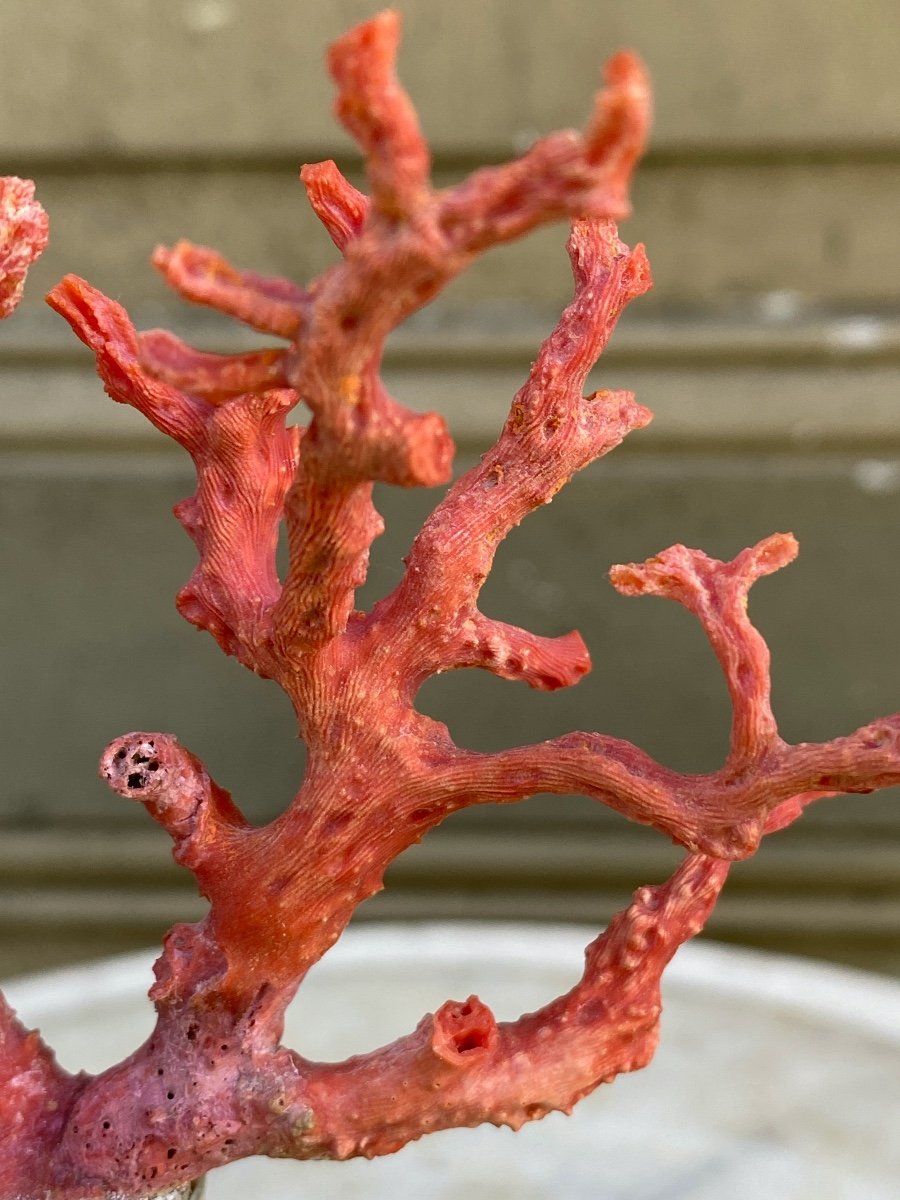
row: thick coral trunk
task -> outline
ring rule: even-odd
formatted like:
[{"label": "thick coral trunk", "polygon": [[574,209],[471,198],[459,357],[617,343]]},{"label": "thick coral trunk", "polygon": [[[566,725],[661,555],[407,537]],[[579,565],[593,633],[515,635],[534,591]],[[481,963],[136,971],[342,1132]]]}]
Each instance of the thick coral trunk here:
[{"label": "thick coral trunk", "polygon": [[[234,268],[213,251],[186,243],[156,251],[155,264],[182,295],[284,340],[287,346],[224,357],[197,351],[166,332],[136,333],[122,307],[71,275],[48,298],[94,353],[108,394],[138,410],[191,454],[198,488],[175,512],[198,549],[199,563],[177,601],[182,614],[253,671],[276,680],[292,703],[308,752],[307,774],[287,811],[265,827],[251,827],[231,798],[170,734],[132,733],[110,744],[100,771],[116,793],[139,800],[173,838],[175,859],[193,873],[211,909],[203,922],[173,928],[155,969],[156,1031],[129,1059],[99,1076],[73,1079],[58,1069],[43,1044],[0,1007],[0,1200],[67,1200],[144,1195],[250,1153],[308,1158],[384,1154],[436,1128],[487,1121],[514,1126],[571,1105],[599,1084],[648,1062],[658,1034],[660,975],[679,946],[701,929],[725,881],[728,866],[822,795],[900,783],[900,714],[823,745],[785,744],[770,706],[768,650],[746,611],[751,583],[790,561],[797,549],[790,535],[777,534],[724,563],[678,545],[641,564],[613,567],[612,582],[622,593],[666,595],[697,615],[724,672],[733,710],[731,748],[722,770],[702,776],[674,773],[631,744],[590,731],[484,755],[455,746],[446,728],[415,710],[416,691],[434,673],[472,666],[546,690],[575,684],[591,665],[578,633],[550,639],[484,616],[477,602],[501,539],[580,470],[646,424],[651,415],[627,392],[584,390],[623,308],[651,285],[645,254],[620,242],[613,221],[626,213],[629,178],[646,136],[650,95],[642,67],[630,53],[614,57],[586,129],[543,137],[518,161],[480,171],[446,192],[432,189],[428,150],[410,101],[394,75],[399,19],[387,12],[356,28],[333,46],[328,62],[338,88],[337,113],[366,155],[371,196],[356,191],[330,162],[303,168],[306,192],[342,259],[307,288]],[[587,951],[584,975],[568,994],[512,1023],[499,1024],[479,999],[449,1001],[399,1042],[342,1064],[313,1063],[280,1045],[284,1010],[310,966],[326,952],[398,854],[463,806],[578,791],[660,831],[690,851],[668,883],[643,889]],[[560,217],[570,219],[574,297],[542,347],[494,447],[449,489],[415,540],[400,584],[367,614],[354,608],[381,519],[373,506],[373,485],[432,486],[451,480],[453,446],[442,417],[409,411],[390,396],[378,372],[386,337],[486,249]],[[45,231],[26,184],[0,186],[0,305],[12,306]],[[275,551],[283,522],[289,543],[286,573],[279,579]],[[286,421],[301,400],[313,416],[303,432]]]}]

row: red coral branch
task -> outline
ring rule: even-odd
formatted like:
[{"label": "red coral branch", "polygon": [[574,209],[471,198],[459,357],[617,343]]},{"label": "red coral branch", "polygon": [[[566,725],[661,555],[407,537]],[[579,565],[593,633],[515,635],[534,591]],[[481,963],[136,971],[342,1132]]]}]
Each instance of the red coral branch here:
[{"label": "red coral branch", "polygon": [[140,364],[152,377],[170,384],[177,389],[198,395],[214,404],[245,393],[285,387],[283,352],[278,348],[233,355],[221,355],[202,352],[189,346],[166,330],[150,330],[137,335]]},{"label": "red coral branch", "polygon": [[441,201],[440,225],[454,245],[471,253],[526,234],[540,221],[568,216],[622,219],[629,215],[628,189],[633,169],[643,149],[650,120],[650,86],[641,63],[634,55],[622,52],[608,62],[605,72],[606,87],[599,93],[594,114],[583,137],[570,130],[539,139],[523,157],[512,163],[477,171],[466,182],[446,193]]},{"label": "red coral branch", "polygon": [[339,250],[343,251],[349,242],[360,235],[369,216],[370,206],[368,198],[344,178],[333,161],[328,160],[317,164],[307,164],[302,168],[300,178],[305,187],[310,204]]},{"label": "red coral branch", "polygon": [[45,1167],[41,1159],[47,1148],[57,1144],[64,1132],[78,1082],[55,1063],[53,1055],[35,1031],[26,1031],[0,993],[0,1107],[4,1118],[0,1124],[0,1196],[15,1197],[28,1195]]},{"label": "red coral branch", "polygon": [[640,823],[651,825],[682,846],[720,857],[741,858],[755,852],[763,833],[786,827],[811,800],[838,793],[866,793],[900,783],[900,713],[869,723],[851,734],[826,743],[780,744],[744,774],[725,769],[707,775],[686,775],[666,768],[629,742],[596,733],[577,732],[535,745],[487,754],[459,750],[436,768],[435,803],[453,809],[477,803],[511,803],[537,793],[562,794],[580,793],[596,799]]},{"label": "red coral branch", "polygon": [[47,244],[49,231],[46,213],[35,199],[33,181],[13,177],[0,177],[0,319],[8,317],[20,302],[28,269],[39,256]]},{"label": "red coral branch", "polygon": [[775,534],[726,563],[707,557],[703,552],[676,545],[641,565],[614,566],[609,574],[614,585],[623,595],[655,595],[675,600],[698,617],[723,670],[731,699],[733,714],[729,768],[736,775],[759,760],[777,739],[776,723],[770,705],[769,651],[762,637],[753,626],[746,610],[751,583],[793,561],[799,549],[793,535]]},{"label": "red coral branch", "polygon": [[303,180],[312,204],[345,258],[304,292],[283,282],[237,271],[212,251],[180,242],[173,250],[158,249],[154,261],[183,296],[215,307],[259,329],[292,339],[291,350],[225,359],[199,355],[159,332],[142,337],[140,362],[161,380],[215,401],[242,388],[289,384],[314,413],[295,482],[284,503],[291,563],[273,619],[280,652],[296,658],[341,634],[353,609],[355,591],[366,575],[369,545],[382,529],[370,498],[373,480],[408,486],[432,486],[449,480],[453,449],[442,417],[411,413],[390,397],[377,374],[386,335],[431,298],[481,251],[562,216],[617,216],[625,213],[627,187],[649,120],[649,88],[634,56],[620,55],[608,67],[608,84],[584,137],[571,133],[544,139],[519,161],[484,172],[441,194],[428,188],[428,154],[411,104],[393,76],[399,20],[388,12],[352,31],[332,47],[329,64],[339,86],[338,111],[366,154],[374,207],[328,163],[304,168]]},{"label": "red coral branch", "polygon": [[[628,392],[583,390],[624,306],[651,285],[644,252],[621,244],[611,220],[627,211],[627,187],[649,120],[649,90],[641,65],[628,53],[613,59],[586,132],[543,137],[518,161],[483,171],[443,193],[430,187],[428,151],[411,104],[394,76],[399,20],[385,13],[347,34],[330,51],[339,115],[365,152],[372,200],[354,189],[331,162],[303,168],[308,198],[343,257],[307,288],[237,270],[212,251],[184,244],[157,252],[155,262],[178,292],[285,340],[288,346],[232,356],[207,355],[160,331],[137,335],[122,308],[77,278],[67,277],[48,298],[95,354],[105,388],[187,449],[197,467],[198,491],[175,512],[199,549],[198,567],[177,600],[182,613],[253,670],[276,679],[290,698],[308,748],[307,774],[286,813],[268,825],[254,828],[198,761],[169,735],[133,732],[107,748],[100,771],[116,793],[138,799],[173,838],[175,859],[191,871],[211,907],[205,921],[172,929],[156,967],[157,1030],[131,1058],[99,1076],[72,1082],[53,1068],[44,1048],[0,1011],[0,1130],[22,1096],[22,1118],[0,1178],[21,1199],[140,1196],[250,1153],[305,1157],[386,1154],[431,1129],[486,1121],[514,1126],[572,1104],[603,1081],[648,1062],[657,1040],[660,974],[678,946],[701,929],[726,878],[728,866],[821,795],[900,783],[900,714],[825,744],[786,745],[778,735],[770,704],[768,651],[745,611],[750,584],[793,558],[794,539],[777,534],[725,564],[677,545],[644,564],[614,567],[612,580],[622,593],[667,595],[696,614],[724,671],[733,709],[731,750],[722,770],[703,776],[674,773],[627,742],[590,732],[484,755],[456,747],[446,728],[415,710],[415,693],[429,675],[474,666],[544,689],[572,685],[590,668],[587,650],[577,633],[549,639],[483,615],[477,601],[502,537],[581,469],[650,419]],[[449,1002],[399,1042],[343,1064],[315,1064],[280,1046],[284,1010],[307,971],[338,938],[359,903],[379,889],[389,862],[452,812],[469,804],[514,801],[537,792],[582,792],[662,831],[692,852],[666,885],[644,889],[589,949],[582,981],[539,1012],[499,1025],[481,1001]],[[374,482],[426,487],[450,480],[453,447],[441,417],[409,411],[388,394],[378,372],[386,337],[484,250],[561,216],[570,218],[574,296],[515,399],[496,446],[444,496],[413,545],[401,584],[368,614],[353,606],[381,520],[371,502]],[[301,398],[313,416],[302,436],[284,420]],[[284,521],[290,555],[284,580],[276,576],[275,548]]]},{"label": "red coral branch", "polygon": [[[476,803],[513,802],[536,793],[565,794],[576,791],[595,798],[636,821],[649,824],[687,848],[723,858],[745,857],[755,851],[763,834],[787,826],[813,800],[840,792],[866,792],[900,783],[900,713],[880,719],[847,736],[826,743],[789,745],[780,739],[770,705],[769,649],[747,615],[748,590],[754,581],[793,560],[798,549],[792,536],[775,534],[726,564],[679,545],[643,563],[612,567],[613,584],[626,595],[655,594],[677,600],[699,617],[724,671],[733,705],[732,747],[723,769],[707,775],[683,774],[662,766],[629,742],[596,733],[577,732],[536,745],[484,754],[454,748],[435,769],[435,802],[456,808]],[[491,661],[470,664],[493,667]],[[432,662],[429,673],[441,668]]]}]

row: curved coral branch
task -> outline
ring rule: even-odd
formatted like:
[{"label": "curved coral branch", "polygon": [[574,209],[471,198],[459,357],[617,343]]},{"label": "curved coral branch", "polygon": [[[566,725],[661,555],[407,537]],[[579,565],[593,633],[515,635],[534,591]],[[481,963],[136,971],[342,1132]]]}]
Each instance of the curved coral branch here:
[{"label": "curved coral branch", "polygon": [[306,1069],[306,1095],[315,1119],[315,1139],[329,1157],[374,1156],[391,1153],[425,1133],[449,1127],[474,1126],[485,1122],[517,1128],[554,1110],[569,1112],[579,1099],[621,1073],[643,1068],[655,1052],[661,1008],[659,986],[661,974],[678,947],[701,930],[725,881],[729,865],[702,857],[689,857],[665,885],[639,889],[630,908],[614,917],[607,930],[587,949],[584,975],[571,991],[540,1010],[508,1023],[496,1023],[490,1010],[474,996],[465,1002],[450,1002],[422,1021],[414,1033],[377,1051],[336,1064],[310,1064]]},{"label": "curved coral branch", "polygon": [[630,51],[621,51],[608,61],[604,70],[604,87],[596,96],[594,112],[584,135],[587,161],[599,165],[620,190],[628,213],[627,189],[630,179],[644,149],[652,117],[652,91],[649,78],[639,58]]},{"label": "curved coral branch", "polygon": [[[0,1197],[27,1195],[41,1171],[47,1147],[57,1143],[66,1124],[77,1081],[59,1066],[37,1032],[25,1029],[0,992]],[[22,298],[27,272],[48,242],[48,217],[34,196],[34,182],[16,177],[0,177],[0,320],[10,316]]]},{"label": "curved coral branch", "polygon": [[35,1176],[44,1170],[45,1147],[57,1144],[65,1128],[80,1081],[61,1068],[37,1032],[26,1030],[0,992],[0,1196],[15,1197],[30,1194]]},{"label": "curved coral branch", "polygon": [[[271,824],[253,828],[196,759],[165,734],[129,734],[108,748],[100,769],[115,791],[139,799],[173,838],[176,859],[192,871],[211,908],[203,922],[173,928],[155,969],[156,1032],[130,1059],[98,1077],[69,1082],[3,1008],[0,1016],[0,1116],[20,1107],[27,1125],[12,1168],[0,1158],[0,1189],[22,1198],[140,1195],[247,1153],[341,1157],[388,1152],[430,1129],[485,1120],[513,1125],[571,1105],[600,1082],[648,1061],[656,1042],[659,976],[677,947],[702,926],[734,859],[752,851],[762,834],[787,825],[817,796],[900,783],[900,713],[826,744],[787,745],[779,738],[770,705],[768,652],[745,612],[749,585],[793,556],[793,539],[779,534],[723,564],[682,546],[612,572],[619,590],[675,598],[698,616],[725,673],[734,709],[731,752],[722,771],[702,776],[673,773],[627,742],[588,732],[487,755],[457,748],[445,727],[414,710],[415,690],[429,674],[472,665],[546,689],[574,684],[590,665],[578,634],[546,639],[483,615],[476,602],[500,541],[528,512],[549,501],[570,476],[646,423],[650,415],[626,392],[582,392],[624,304],[650,287],[643,250],[624,247],[609,219],[626,211],[628,181],[646,134],[650,94],[641,65],[628,53],[614,58],[586,131],[543,137],[521,160],[482,172],[444,193],[431,191],[427,149],[411,104],[393,76],[399,21],[387,13],[351,31],[330,53],[341,118],[364,149],[373,194],[370,202],[328,162],[303,169],[309,200],[343,257],[307,288],[235,269],[213,251],[183,243],[157,252],[156,263],[179,293],[284,339],[288,346],[233,356],[206,355],[157,330],[138,336],[121,307],[71,276],[49,298],[93,352],[109,395],[136,408],[188,450],[197,466],[198,492],[175,511],[200,551],[197,570],[178,598],[182,613],[253,670],[276,678],[293,703],[308,750],[307,774],[291,806]],[[481,1001],[449,1002],[400,1042],[344,1064],[313,1064],[279,1046],[283,1010],[310,966],[334,943],[360,902],[379,888],[387,864],[450,813],[469,804],[515,801],[538,792],[582,792],[662,831],[694,852],[663,887],[644,889],[590,949],[581,983],[540,1012],[500,1025]],[[368,616],[351,612],[381,520],[371,500],[374,481],[424,487],[449,480],[453,447],[441,417],[409,411],[389,395],[378,374],[385,338],[486,249],[560,216],[570,217],[574,297],[517,396],[496,447],[449,491],[415,541],[401,585]],[[7,256],[13,293],[41,235],[25,188],[25,248]],[[290,557],[283,586],[276,577],[274,548],[284,519]],[[284,417],[302,399],[313,416],[302,438]]]},{"label": "curved coral branch", "polygon": [[53,1161],[38,1164],[43,1184],[64,1192],[78,1180],[82,1193],[114,1185],[125,1194],[137,1194],[255,1152],[298,1159],[386,1154],[428,1131],[488,1121],[516,1128],[555,1109],[569,1111],[579,1098],[616,1075],[645,1066],[656,1048],[660,1011],[659,980],[676,948],[701,929],[727,876],[728,864],[696,857],[687,859],[666,885],[643,888],[586,952],[584,975],[571,991],[535,1013],[501,1025],[478,998],[448,1003],[422,1021],[414,1034],[380,1050],[337,1064],[314,1064],[276,1045],[264,992],[237,1015],[177,988],[180,971],[203,960],[204,948],[183,942],[189,931],[175,930],[168,940],[154,992],[161,1015],[152,1036],[131,1058],[93,1079],[81,1080],[68,1101],[63,1133]]},{"label": "curved coral branch", "polygon": [[681,774],[666,768],[629,742],[596,733],[578,732],[533,745],[486,754],[459,750],[435,770],[435,801],[456,808],[473,804],[514,802],[538,793],[562,794],[577,793],[592,797],[640,823],[651,825],[684,847],[722,858],[742,858],[754,852],[773,812],[780,814],[768,828],[782,828],[814,799],[841,792],[864,793],[900,783],[900,713],[867,724],[848,736],[824,743],[779,744],[747,770],[736,773],[727,768],[708,775]]},{"label": "curved coral branch", "polygon": [[[407,572],[397,589],[372,613],[372,619],[391,642],[414,688],[433,672],[461,666],[481,666],[510,678],[536,679],[544,673],[533,663],[538,644],[532,635],[493,623],[476,611],[477,598],[501,540],[532,510],[550,501],[574,473],[618,445],[627,433],[648,423],[651,414],[628,393],[606,391],[583,396],[585,381],[604,348],[626,303],[650,288],[650,276],[642,246],[631,252],[619,239],[611,221],[576,221],[567,246],[575,279],[575,295],[550,337],[544,342],[525,385],[518,391],[498,442],[452,489],[426,522],[407,557]],[[584,645],[571,639],[557,646],[557,655],[567,651],[575,657],[551,677],[573,683],[586,668]]]},{"label": "curved coral branch", "polygon": [[285,387],[287,383],[284,371],[284,352],[280,349],[270,349],[234,355],[211,354],[194,349],[166,330],[151,330],[137,334],[140,364],[152,376],[180,390],[197,395],[214,404],[238,395]]},{"label": "curved coral branch", "polygon": [[725,675],[733,710],[729,768],[736,773],[753,763],[777,741],[777,728],[770,701],[770,657],[765,641],[752,624],[747,613],[747,598],[752,583],[794,560],[799,549],[792,534],[775,534],[741,553],[728,564],[711,558],[700,551],[674,546],[642,564],[614,565],[609,574],[614,585],[623,595],[655,595],[676,600],[699,618]]},{"label": "curved coral branch", "polygon": [[[290,659],[330,641],[343,632],[354,605],[355,591],[365,581],[370,545],[384,527],[371,499],[373,481],[379,480],[401,486],[434,486],[448,480],[452,468],[453,446],[444,419],[435,413],[415,414],[403,408],[386,392],[373,361],[358,375],[342,379],[341,407],[318,411],[306,437],[294,483],[285,499],[284,512],[289,552],[289,564],[280,601],[272,615],[279,651]],[[311,408],[317,407],[304,391]]]},{"label": "curved coral branch", "polygon": [[300,430],[285,426],[285,416],[296,400],[293,392],[284,389],[239,396],[208,412],[202,452],[195,456],[199,486],[195,495],[176,506],[175,513],[199,549],[199,564],[177,598],[178,610],[192,623],[211,632],[222,648],[262,675],[272,673],[270,642],[271,621],[282,591],[276,574],[276,554],[282,511],[300,451]]},{"label": "curved coral branch", "polygon": [[274,560],[285,496],[296,471],[300,431],[285,426],[285,416],[297,401],[294,393],[285,389],[246,394],[217,403],[182,391],[151,376],[143,366],[138,338],[123,309],[75,276],[67,276],[46,298],[97,356],[98,371],[112,399],[131,405],[190,452],[198,472],[197,494],[177,506],[176,515],[199,548],[199,565],[178,599],[179,610],[192,623],[211,632],[223,649],[259,673],[270,674],[269,639],[271,613],[281,595]]},{"label": "curved coral branch", "polygon": [[344,630],[367,567],[369,546],[382,527],[370,500],[373,480],[408,486],[432,486],[449,480],[453,446],[441,417],[411,413],[389,396],[377,373],[386,337],[399,323],[430,299],[484,250],[561,216],[621,216],[633,164],[643,145],[649,118],[649,89],[640,63],[631,55],[619,55],[607,67],[607,82],[584,136],[569,133],[540,140],[521,160],[484,172],[445,192],[433,194],[428,185],[428,152],[411,104],[393,75],[400,20],[387,12],[353,29],[331,49],[330,65],[339,87],[338,113],[364,150],[373,190],[372,202],[350,185],[330,162],[305,167],[302,175],[311,203],[345,258],[304,291],[286,282],[236,270],[213,251],[185,243],[156,251],[155,262],[180,294],[292,341],[290,349],[229,358],[201,354],[156,331],[140,340],[141,365],[161,379],[215,404],[239,390],[288,384],[314,413],[295,483],[284,500],[290,555],[284,588],[274,613],[275,637],[282,655],[295,658],[329,642]]},{"label": "curved coral branch", "polygon": [[651,95],[649,81],[639,58],[625,51],[612,58],[604,70],[605,86],[598,94],[592,118],[583,136],[571,131],[553,134],[538,140],[526,154],[514,162],[477,171],[466,182],[445,192],[440,202],[439,224],[454,247],[472,253],[527,233],[538,221],[569,216],[622,219],[630,214],[628,191],[633,170],[644,148],[650,123]]},{"label": "curved coral branch", "polygon": [[158,246],[151,259],[171,287],[186,299],[227,314],[261,332],[288,339],[296,335],[301,325],[308,300],[305,292],[290,281],[237,270],[216,251],[181,240],[172,248]]},{"label": "curved coral branch", "polygon": [[428,146],[421,132],[414,106],[397,79],[394,70],[401,25],[399,13],[386,11],[352,29],[333,44],[328,55],[329,69],[339,89],[334,108],[335,114],[359,144],[365,154],[375,209],[389,219],[409,218],[427,200],[430,157]]},{"label": "curved coral branch", "polygon": [[[846,737],[823,743],[785,744],[779,736],[770,703],[769,651],[747,614],[748,591],[754,581],[793,560],[797,547],[791,535],[775,534],[726,563],[678,545],[641,564],[612,567],[613,584],[626,595],[655,594],[679,601],[699,618],[724,671],[733,706],[732,746],[725,766],[718,772],[702,775],[683,774],[666,768],[629,742],[596,733],[577,732],[539,744],[486,754],[457,749],[436,755],[434,803],[455,808],[475,803],[516,801],[537,793],[579,792],[595,798],[638,822],[650,824],[686,848],[725,858],[744,857],[755,850],[763,834],[785,827],[813,800],[841,792],[865,792],[900,783],[900,713],[876,720]],[[481,661],[473,650],[470,663],[510,675],[509,665],[484,641]],[[522,639],[515,641],[516,663],[525,679]]]},{"label": "curved coral branch", "polygon": [[346,180],[332,160],[327,160],[319,163],[303,165],[300,176],[311,206],[339,250],[343,250],[351,239],[359,236],[369,215],[370,203],[367,197]]},{"label": "curved coral branch", "polygon": [[[99,772],[110,788],[122,796],[140,801],[154,819],[168,831],[174,840],[176,860],[197,873],[208,858],[220,850],[228,833],[234,829],[247,827],[247,823],[228,794],[211,780],[201,763],[170,735],[131,733],[119,737],[108,746],[101,759]],[[221,869],[226,865],[218,861],[213,867]]]},{"label": "curved coral branch", "polygon": [[141,365],[137,334],[124,309],[80,278],[69,274],[46,295],[47,303],[66,320],[79,338],[95,354],[97,370],[109,396],[116,401],[136,407],[159,430],[179,443],[193,455],[201,447],[207,405],[199,398],[185,394],[148,374]]}]

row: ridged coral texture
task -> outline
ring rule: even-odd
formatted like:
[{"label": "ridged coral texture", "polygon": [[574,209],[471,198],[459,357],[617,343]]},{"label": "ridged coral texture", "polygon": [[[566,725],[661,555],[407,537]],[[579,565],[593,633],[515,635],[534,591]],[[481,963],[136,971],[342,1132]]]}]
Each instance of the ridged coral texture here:
[{"label": "ridged coral texture", "polygon": [[[651,100],[643,67],[629,52],[614,56],[584,130],[543,136],[518,160],[485,169],[445,191],[431,186],[429,151],[411,102],[394,74],[400,19],[388,11],[346,33],[328,53],[338,117],[364,152],[369,195],[351,186],[332,161],[303,168],[308,200],[340,252],[340,261],[305,287],[237,269],[212,250],[185,243],[155,251],[154,263],[177,292],[283,342],[283,347],[227,356],[200,352],[164,331],[136,332],[122,307],[77,277],[66,277],[47,298],[94,354],[105,390],[182,445],[196,464],[197,488],[175,511],[198,550],[197,567],[176,600],[183,615],[254,672],[277,681],[294,707],[309,767],[289,808],[268,826],[253,826],[197,759],[168,734],[136,732],[117,739],[104,753],[100,771],[116,794],[139,801],[172,836],[175,856],[210,903],[204,921],[171,929],[155,969],[156,1031],[129,1059],[97,1076],[67,1074],[7,1007],[0,1008],[0,1199],[81,1200],[148,1195],[250,1154],[307,1158],[385,1155],[436,1129],[489,1122],[513,1126],[571,1106],[599,1085],[649,1062],[658,1038],[661,973],[680,945],[704,927],[734,859],[752,854],[764,834],[788,824],[816,797],[900,783],[900,714],[887,717],[827,744],[785,744],[770,708],[768,651],[746,612],[752,582],[791,561],[797,545],[781,533],[723,563],[680,545],[611,572],[620,593],[669,597],[697,616],[724,671],[733,710],[731,748],[723,768],[707,776],[674,773],[626,741],[587,731],[489,754],[458,747],[445,727],[415,708],[417,689],[435,673],[474,666],[542,690],[574,685],[590,668],[588,652],[577,632],[550,639],[485,616],[477,603],[500,542],[529,512],[549,502],[571,476],[647,424],[651,416],[627,391],[584,391],[623,307],[651,287],[645,251],[622,244],[614,222],[628,213],[628,183],[647,136]],[[642,889],[587,950],[583,975],[570,992],[516,1021],[500,1023],[476,996],[449,1001],[400,1041],[340,1064],[313,1062],[281,1044],[283,1013],[310,967],[331,947],[396,856],[451,814],[469,805],[512,802],[537,793],[584,793],[684,846],[685,859],[667,883]],[[543,343],[495,444],[477,466],[451,483],[454,446],[441,416],[410,411],[389,394],[378,372],[386,337],[483,252],[551,221],[569,220],[573,299]],[[371,497],[375,481],[406,487],[450,484],[411,548],[400,584],[368,612],[354,605],[381,522]],[[13,180],[0,185],[0,304],[11,310],[47,229],[28,184]],[[283,578],[276,569],[276,546],[284,525],[289,554]],[[304,429],[287,420],[301,400],[311,417]]]}]

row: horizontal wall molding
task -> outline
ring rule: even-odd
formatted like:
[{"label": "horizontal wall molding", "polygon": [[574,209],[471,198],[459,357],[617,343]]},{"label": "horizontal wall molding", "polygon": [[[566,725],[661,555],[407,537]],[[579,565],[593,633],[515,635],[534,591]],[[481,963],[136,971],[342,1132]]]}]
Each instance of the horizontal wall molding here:
[{"label": "horizontal wall molding", "polygon": [[[592,0],[562,0],[523,7],[520,0],[457,0],[451,15],[442,0],[419,0],[405,7],[400,73],[421,111],[423,124],[439,152],[522,148],[538,131],[581,124],[586,119],[602,61],[622,46],[633,47],[647,60],[657,92],[656,142],[663,147],[757,141],[786,144],[900,140],[900,48],[894,0],[861,0],[853,6],[759,0],[751,6],[711,5],[703,0],[648,0],[638,5],[599,6]],[[252,147],[278,153],[300,144],[348,146],[330,113],[333,92],[324,61],[326,45],[354,22],[372,15],[370,0],[296,6],[288,0],[183,0],[129,0],[126,21],[119,0],[95,0],[74,10],[66,0],[6,0],[3,37],[20,52],[9,56],[0,85],[3,154],[52,147],[71,156],[126,147],[152,154],[183,149],[227,154]]]}]

